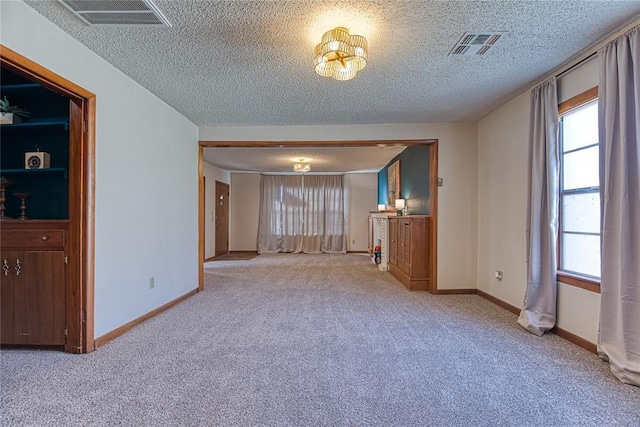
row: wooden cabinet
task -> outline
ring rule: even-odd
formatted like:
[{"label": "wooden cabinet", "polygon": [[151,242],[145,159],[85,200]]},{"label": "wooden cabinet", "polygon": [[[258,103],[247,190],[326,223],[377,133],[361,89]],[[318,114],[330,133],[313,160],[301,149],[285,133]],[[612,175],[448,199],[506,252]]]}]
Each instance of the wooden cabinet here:
[{"label": "wooden cabinet", "polygon": [[4,345],[32,345],[63,346],[65,342],[65,297],[67,277],[66,272],[65,246],[68,221],[35,221],[8,221],[2,223],[0,261],[1,265],[0,304],[0,343]]},{"label": "wooden cabinet", "polygon": [[430,266],[431,260],[428,248],[429,248],[430,216],[401,216],[389,218],[389,272],[400,281],[410,290],[430,290]]}]

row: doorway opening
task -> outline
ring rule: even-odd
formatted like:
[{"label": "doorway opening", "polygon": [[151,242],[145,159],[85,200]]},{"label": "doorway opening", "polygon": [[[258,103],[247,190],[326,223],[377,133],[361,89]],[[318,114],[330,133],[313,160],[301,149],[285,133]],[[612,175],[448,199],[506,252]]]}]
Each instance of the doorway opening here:
[{"label": "doorway opening", "polygon": [[424,176],[429,182],[431,228],[427,245],[429,249],[429,255],[426,261],[430,267],[431,277],[428,292],[437,294],[437,238],[438,216],[438,139],[421,139],[419,140],[364,140],[342,141],[199,141],[199,202],[200,206],[199,227],[199,291],[204,290],[204,280],[205,242],[204,238],[205,222],[203,205],[205,200],[204,187],[204,148],[208,147],[227,148],[234,148],[247,147],[251,148],[284,147],[319,147],[323,148],[340,147],[368,147],[372,149],[383,146],[429,146],[429,169],[428,176]]}]

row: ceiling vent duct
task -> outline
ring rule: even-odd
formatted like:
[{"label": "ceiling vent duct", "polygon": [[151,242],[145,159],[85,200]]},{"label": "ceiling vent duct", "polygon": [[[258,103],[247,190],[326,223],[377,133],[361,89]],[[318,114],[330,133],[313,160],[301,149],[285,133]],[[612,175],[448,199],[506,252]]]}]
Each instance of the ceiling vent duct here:
[{"label": "ceiling vent duct", "polygon": [[473,55],[480,55],[484,54],[500,39],[504,32],[486,32],[470,33],[466,32],[460,39],[450,52],[449,55],[464,55],[468,56]]},{"label": "ceiling vent duct", "polygon": [[171,27],[170,23],[153,3],[151,0],[58,0],[84,22],[89,25],[94,26],[162,26]]}]

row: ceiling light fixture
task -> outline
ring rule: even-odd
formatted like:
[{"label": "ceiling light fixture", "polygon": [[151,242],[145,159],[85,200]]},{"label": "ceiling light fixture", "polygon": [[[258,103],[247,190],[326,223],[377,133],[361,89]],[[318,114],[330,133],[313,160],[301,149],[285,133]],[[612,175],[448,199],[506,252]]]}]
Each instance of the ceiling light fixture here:
[{"label": "ceiling light fixture", "polygon": [[314,64],[316,73],[325,77],[331,77],[337,80],[349,80],[355,77],[357,73],[365,67],[367,63],[367,55],[368,45],[365,37],[358,35],[350,35],[347,29],[343,27],[337,27],[323,34],[321,41],[315,48],[315,53]]},{"label": "ceiling light fixture", "polygon": [[309,158],[304,158],[300,157],[302,158],[297,158],[291,159],[295,162],[293,166],[293,171],[296,172],[302,173],[307,172],[309,172],[311,167],[310,163],[311,159]]},{"label": "ceiling light fixture", "polygon": [[293,165],[293,171],[301,173],[308,172],[310,171],[310,164],[308,163],[297,163]]}]

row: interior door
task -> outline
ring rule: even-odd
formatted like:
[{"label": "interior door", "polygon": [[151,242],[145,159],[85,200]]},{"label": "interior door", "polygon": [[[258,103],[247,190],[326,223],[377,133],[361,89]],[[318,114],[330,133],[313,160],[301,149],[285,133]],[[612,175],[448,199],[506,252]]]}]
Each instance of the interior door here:
[{"label": "interior door", "polygon": [[228,241],[229,233],[229,185],[218,181],[216,181],[215,216],[215,257],[229,253],[229,245]]}]

